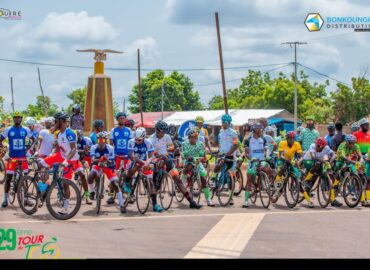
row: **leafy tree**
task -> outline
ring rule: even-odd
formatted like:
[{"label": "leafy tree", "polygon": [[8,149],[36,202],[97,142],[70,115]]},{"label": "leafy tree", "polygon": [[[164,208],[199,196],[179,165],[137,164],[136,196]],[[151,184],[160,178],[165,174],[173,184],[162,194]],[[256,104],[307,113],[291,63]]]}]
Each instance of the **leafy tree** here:
[{"label": "leafy tree", "polygon": [[[157,111],[161,111],[162,97],[162,84],[164,87],[164,98],[163,107],[164,111],[187,110],[199,110],[204,108],[200,101],[199,93],[193,91],[193,84],[188,77],[183,74],[177,72],[173,72],[168,76],[164,76],[164,70],[156,70],[147,74],[147,77],[143,78],[141,83],[143,103],[143,112]],[[140,110],[138,89],[138,85],[135,85],[132,90],[132,93],[129,97],[130,104],[129,109],[132,113],[138,113]]]},{"label": "leafy tree", "polygon": [[81,107],[81,112],[85,111],[84,110],[85,103],[87,94],[87,87],[85,86],[86,87],[76,89],[71,92],[72,93],[67,94],[67,97],[72,100],[72,104],[69,105],[67,109],[67,111],[70,115],[72,112],[72,108],[74,104],[79,104]]},{"label": "leafy tree", "polygon": [[46,96],[45,97],[41,96],[37,96],[36,99],[37,100],[35,105],[31,104],[29,104],[24,112],[25,115],[30,116],[37,117],[35,118],[39,119],[44,116],[52,116],[57,112],[58,108],[57,104],[52,104],[51,101],[50,97]]}]

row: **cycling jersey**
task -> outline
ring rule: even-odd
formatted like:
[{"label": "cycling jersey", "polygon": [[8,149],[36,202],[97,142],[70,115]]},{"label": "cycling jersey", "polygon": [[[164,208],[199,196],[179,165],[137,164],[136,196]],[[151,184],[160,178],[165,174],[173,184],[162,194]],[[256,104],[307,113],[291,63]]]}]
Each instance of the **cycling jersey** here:
[{"label": "cycling jersey", "polygon": [[77,148],[80,150],[84,150],[84,147],[87,146],[91,146],[93,145],[91,139],[88,137],[84,137],[80,140],[82,141],[77,141]]},{"label": "cycling jersey", "polygon": [[275,142],[273,138],[269,135],[264,135],[264,137],[266,141],[267,152],[266,155],[269,156],[273,153],[273,149],[274,147],[273,142]]},{"label": "cycling jersey", "polygon": [[346,142],[342,142],[338,148],[337,153],[337,160],[342,162],[343,158],[349,158],[353,160],[355,160],[355,157],[359,157],[361,154],[360,148],[358,144],[355,144],[352,149],[349,149],[346,144]]},{"label": "cycling jersey", "polygon": [[205,150],[204,145],[201,141],[197,141],[196,144],[192,145],[189,141],[185,141],[183,145],[182,146],[182,156],[185,160],[186,159],[189,157],[195,157],[193,158],[200,157],[204,157],[205,153]]},{"label": "cycling jersey", "polygon": [[[65,160],[67,157],[67,156],[71,150],[70,142],[71,143],[77,143],[77,137],[75,133],[69,128],[68,128],[63,132],[59,132],[57,136],[58,144],[60,148],[61,155]],[[75,155],[70,159],[72,161],[77,160],[79,159],[79,155],[77,151],[76,151]]]},{"label": "cycling jersey", "polygon": [[257,138],[254,138],[252,135],[251,137],[247,138],[244,144],[245,144],[245,149],[247,149],[248,147],[249,153],[252,159],[255,158],[255,159],[264,160],[265,156],[266,143],[267,143],[265,138],[261,137]]},{"label": "cycling jersey", "polygon": [[31,132],[29,128],[20,126],[20,127],[11,126],[4,130],[4,131],[1,135],[2,140],[3,139],[8,138],[9,148],[9,157],[13,158],[20,157],[25,157],[26,155],[26,138],[31,138],[33,137]]},{"label": "cycling jersey", "polygon": [[94,145],[93,145],[90,150],[90,156],[95,159],[98,159],[102,157],[107,157],[108,160],[112,161],[111,165],[108,167],[110,167],[114,168],[115,166],[114,162],[115,158],[115,155],[113,146],[106,144],[104,148],[102,149],[100,149],[98,144]]},{"label": "cycling jersey", "polygon": [[51,133],[49,129],[43,129],[40,131],[39,138],[40,139],[42,140],[40,145],[39,154],[43,156],[49,156],[51,153],[53,148],[54,142],[55,141],[53,133]]},{"label": "cycling jersey", "polygon": [[124,128],[116,127],[111,130],[110,137],[110,139],[113,141],[115,154],[118,155],[122,156],[124,155],[128,155],[129,150],[128,149],[128,142],[132,137],[132,132],[129,128],[125,127]]},{"label": "cycling jersey", "polygon": [[128,143],[128,148],[129,152],[133,152],[135,157],[139,159],[140,160],[147,160],[148,158],[148,154],[154,152],[154,149],[152,144],[150,140],[146,139],[140,144],[135,143],[135,139],[130,139]]},{"label": "cycling jersey", "polygon": [[296,140],[290,148],[287,141],[288,140],[285,140],[280,142],[278,152],[283,152],[283,157],[288,160],[291,161],[294,159],[294,155],[296,154],[300,154],[302,153],[302,149],[300,143],[299,144]]},{"label": "cycling jersey", "polygon": [[370,154],[370,132],[363,133],[365,132],[362,131],[358,131],[353,134],[357,139],[357,144],[359,145],[361,152],[363,155],[368,154]]},{"label": "cycling jersey", "polygon": [[151,135],[149,139],[152,143],[154,150],[158,152],[159,155],[166,155],[167,153],[167,148],[171,146],[173,143],[170,136],[167,134],[166,134],[161,138],[159,139],[156,135],[156,133],[155,133]]},{"label": "cycling jersey", "polygon": [[[219,149],[220,153],[224,153],[225,154],[230,151],[230,150],[233,146],[238,144],[238,136],[236,132],[236,131],[231,128],[227,128],[229,129],[222,129],[219,134],[218,136],[218,140],[220,145]],[[234,158],[236,157],[236,152],[238,151],[235,151],[231,154],[235,157]]]},{"label": "cycling jersey", "polygon": [[312,160],[311,154],[309,153],[314,153],[313,157],[314,156],[317,159],[321,159],[326,155],[330,157],[331,156],[335,153],[334,152],[328,145],[325,146],[321,152],[317,152],[316,149],[316,145],[314,142],[310,147],[309,149],[304,156],[303,160]]}]

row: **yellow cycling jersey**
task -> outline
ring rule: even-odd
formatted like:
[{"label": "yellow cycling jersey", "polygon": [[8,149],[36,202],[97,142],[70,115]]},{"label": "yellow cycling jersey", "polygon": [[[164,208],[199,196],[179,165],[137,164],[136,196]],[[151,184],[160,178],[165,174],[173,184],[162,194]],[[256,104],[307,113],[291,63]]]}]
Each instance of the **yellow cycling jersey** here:
[{"label": "yellow cycling jersey", "polygon": [[290,160],[290,161],[293,160],[295,153],[301,154],[302,152],[301,144],[295,141],[292,146],[293,147],[289,147],[288,144],[287,140],[285,140],[280,142],[278,152],[283,152],[284,158]]}]

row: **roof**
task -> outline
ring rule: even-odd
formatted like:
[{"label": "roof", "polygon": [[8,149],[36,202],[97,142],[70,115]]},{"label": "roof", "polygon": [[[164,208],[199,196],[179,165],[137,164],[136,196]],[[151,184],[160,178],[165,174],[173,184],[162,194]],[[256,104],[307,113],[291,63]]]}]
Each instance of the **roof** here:
[{"label": "roof", "polygon": [[[188,120],[194,119],[198,116],[202,116],[205,120],[205,124],[217,126],[221,126],[221,118],[224,113],[224,110],[210,110],[206,111],[190,111],[176,112],[163,120],[170,124],[180,125],[184,122]],[[233,119],[233,125],[237,126],[241,126],[247,124],[249,120],[258,119],[262,117],[269,118],[279,114],[285,110],[281,109],[275,110],[253,109],[248,110],[231,109],[229,112]]]},{"label": "roof", "polygon": [[[161,120],[161,118],[162,112],[144,112],[143,114],[144,124],[144,128],[154,128],[156,122],[160,120]],[[136,122],[135,126],[141,126],[141,115],[140,113],[136,113],[136,114],[129,115],[128,118],[132,119]],[[167,111],[163,112],[163,118],[166,118],[176,112],[172,112]]]}]

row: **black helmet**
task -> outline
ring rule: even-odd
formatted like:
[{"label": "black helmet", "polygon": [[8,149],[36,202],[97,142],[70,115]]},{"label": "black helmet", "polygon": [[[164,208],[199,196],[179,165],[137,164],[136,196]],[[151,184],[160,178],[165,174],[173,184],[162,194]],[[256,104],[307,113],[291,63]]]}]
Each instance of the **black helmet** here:
[{"label": "black helmet", "polygon": [[135,121],[132,119],[128,119],[129,124],[132,126],[136,125],[135,124]]},{"label": "black helmet", "polygon": [[57,120],[61,117],[59,116],[61,116],[65,113],[63,112],[57,112],[56,114],[55,112],[54,119]]},{"label": "black helmet", "polygon": [[58,112],[54,115],[54,119],[56,120],[61,119],[68,121],[70,118],[70,117],[67,113],[63,112]]},{"label": "black helmet", "polygon": [[174,136],[176,133],[177,129],[175,125],[174,124],[170,124],[168,127],[168,131],[169,135]]},{"label": "black helmet", "polygon": [[167,132],[168,128],[168,124],[165,122],[161,120],[159,121],[155,124],[155,127],[157,130]]},{"label": "black helmet", "polygon": [[104,123],[103,120],[94,120],[93,124],[94,128],[103,127],[104,127]]},{"label": "black helmet", "polygon": [[122,116],[127,117],[127,114],[124,112],[118,112],[115,114],[115,118],[117,119]]},{"label": "black helmet", "polygon": [[72,108],[72,111],[79,110],[81,110],[81,106],[78,104],[74,104]]}]

